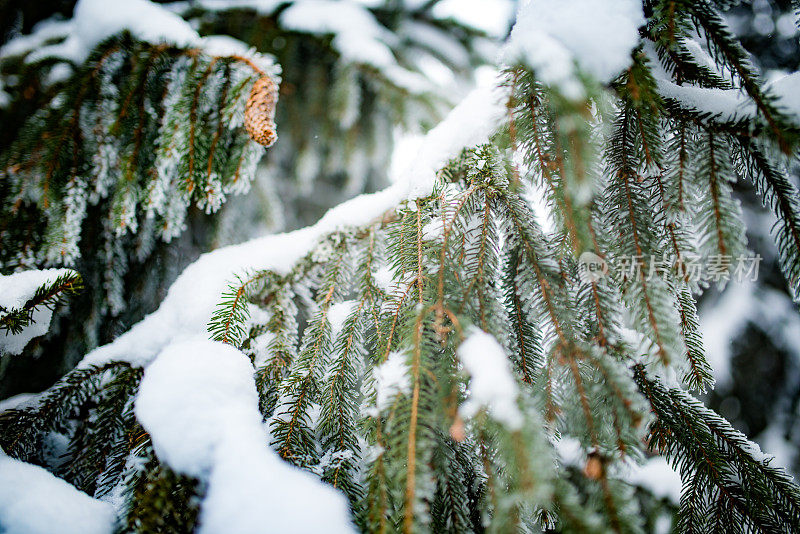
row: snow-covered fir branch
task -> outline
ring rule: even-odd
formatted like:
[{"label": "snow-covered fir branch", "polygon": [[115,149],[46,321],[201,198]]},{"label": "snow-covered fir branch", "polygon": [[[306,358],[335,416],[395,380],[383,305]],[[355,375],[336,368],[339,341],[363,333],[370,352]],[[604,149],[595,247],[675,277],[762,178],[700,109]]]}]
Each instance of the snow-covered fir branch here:
[{"label": "snow-covered fir branch", "polygon": [[[316,531],[421,532],[794,532],[800,524],[800,488],[776,461],[692,395],[714,387],[714,351],[706,353],[696,299],[706,289],[751,280],[760,260],[747,251],[745,212],[734,191],[740,181],[748,179],[778,222],[772,230],[787,288],[798,296],[798,193],[787,170],[800,149],[800,117],[790,90],[796,75],[767,85],[712,2],[679,0],[523,1],[494,79],[472,91],[406,158],[393,164],[392,184],[338,205],[312,225],[209,251],[183,270],[156,309],[113,340],[88,352],[55,386],[0,414],[0,480],[10,480],[35,495],[47,490],[85,514],[86,529],[109,531],[290,532]],[[152,124],[152,136],[118,139],[120,158],[152,158],[147,213],[165,214],[171,187],[158,173],[192,183],[177,189],[211,213],[231,174],[197,166],[195,152],[237,153],[236,142],[219,142],[222,119],[252,108],[238,97],[218,107],[218,96],[249,88],[247,75],[236,81],[238,56],[220,57],[116,36],[94,51],[93,69],[123,42],[137,53],[128,73],[139,87],[152,66],[181,71],[185,92],[172,75],[156,86],[158,97],[173,102]],[[236,1],[237,8],[274,18],[297,33],[324,35],[343,58],[397,75],[394,37],[375,12],[355,3]],[[81,197],[71,191],[81,187],[113,200],[109,228],[131,229],[129,163],[94,167],[106,174],[62,178],[63,194],[43,188],[55,203]],[[150,98],[148,90],[108,94],[102,82],[93,98],[105,99],[122,119],[106,124],[104,113],[88,114],[106,135],[129,119],[150,123],[147,105],[131,118],[126,94]],[[0,526],[22,532],[46,528],[53,512],[30,519],[0,504]],[[200,8],[217,24],[220,2],[204,0]],[[75,112],[61,122],[81,130],[85,114]],[[73,206],[87,218],[94,199]],[[652,474],[667,479],[654,488]]]}]

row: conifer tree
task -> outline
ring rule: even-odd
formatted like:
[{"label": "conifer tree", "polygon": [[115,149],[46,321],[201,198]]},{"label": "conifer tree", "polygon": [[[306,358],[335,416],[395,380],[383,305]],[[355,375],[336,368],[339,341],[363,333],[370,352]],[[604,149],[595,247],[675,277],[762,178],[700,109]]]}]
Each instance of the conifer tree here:
[{"label": "conifer tree", "polygon": [[[434,59],[461,80],[482,57],[478,52],[485,36],[455,21],[432,16],[432,7],[391,3],[371,11],[352,5],[348,16],[361,15],[359,34],[349,28],[305,26],[304,3],[204,3],[175,6],[180,17],[145,2],[153,22],[137,21],[127,28],[123,8],[100,0],[82,0],[72,20],[44,20],[32,34],[11,40],[0,52],[0,71],[7,104],[0,109],[3,182],[0,186],[0,269],[5,273],[28,269],[74,267],[83,275],[86,289],[54,317],[51,334],[26,348],[26,358],[8,360],[0,395],[45,388],[74,366],[85,352],[108,342],[155,309],[176,275],[202,252],[219,245],[243,241],[260,231],[307,223],[346,198],[382,187],[393,140],[393,125],[403,121],[408,128],[428,127],[448,105],[434,84],[421,75],[418,58]],[[254,82],[263,75],[281,84],[283,96],[276,110],[282,142],[267,152],[249,138],[242,124],[244,103]],[[353,42],[368,52],[371,45],[384,47],[378,61],[353,49]],[[378,39],[383,33],[398,37],[387,45]],[[122,20],[103,21],[106,11]]]},{"label": "conifer tree", "polygon": [[[800,196],[785,170],[800,149],[799,72],[766,85],[720,14],[711,0],[533,0],[523,3],[503,53],[499,83],[475,90],[434,129],[388,188],[344,202],[309,227],[267,236],[204,255],[178,278],[157,311],[112,342],[92,351],[52,389],[1,415],[0,482],[13,482],[28,499],[15,499],[13,513],[0,504],[0,524],[12,531],[33,524],[19,510],[48,509],[45,492],[81,511],[96,532],[350,532],[653,532],[666,527],[678,532],[796,532],[800,526],[800,487],[758,447],[694,397],[714,386],[696,314],[696,297],[704,288],[752,274],[740,204],[732,189],[737,180],[750,180],[778,221],[773,231],[786,284],[796,299],[800,293]],[[675,511],[640,493],[646,468],[667,461],[679,475],[683,489]]]}]

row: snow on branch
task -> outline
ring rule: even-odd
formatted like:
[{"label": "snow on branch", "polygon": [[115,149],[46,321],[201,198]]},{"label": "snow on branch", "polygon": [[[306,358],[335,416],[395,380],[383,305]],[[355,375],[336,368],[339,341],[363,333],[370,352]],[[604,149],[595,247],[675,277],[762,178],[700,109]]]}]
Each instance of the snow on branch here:
[{"label": "snow on branch", "polygon": [[152,42],[162,42],[184,47],[198,46],[200,39],[199,35],[180,17],[147,0],[79,0],[75,7],[74,14],[66,39],[62,42],[35,50],[27,59],[32,62],[51,57],[67,59],[77,63],[85,61],[92,49],[107,38],[124,30],[128,30],[135,36],[142,40]]},{"label": "snow on branch", "polygon": [[64,294],[68,294],[77,290],[80,284],[80,277],[76,272],[69,269],[48,269],[24,271],[5,276],[0,274],[0,354],[20,354],[29,341],[44,334],[48,331],[54,308]]},{"label": "snow on branch", "polygon": [[[135,402],[135,415],[150,435],[156,455],[176,472],[198,478],[208,484],[208,491],[201,505],[199,532],[206,534],[223,532],[239,534],[265,532],[297,533],[308,532],[353,532],[347,501],[344,496],[309,473],[288,464],[269,448],[266,432],[259,409],[252,364],[245,355],[228,345],[196,337],[176,342],[165,348],[154,363],[146,369]],[[314,513],[308,513],[308,502],[313,502]]]},{"label": "snow on branch", "polygon": [[[139,40],[151,43],[162,43],[184,48],[201,48],[211,55],[248,55],[248,46],[230,37],[211,36],[203,38],[180,16],[149,0],[79,0],[75,7],[72,19],[65,21],[44,21],[36,26],[33,34],[16,37],[0,49],[0,58],[26,55],[26,62],[31,63],[48,58],[57,58],[80,64],[84,62],[96,46],[110,37],[124,31],[128,31]],[[61,42],[43,46],[47,42],[61,37]]]},{"label": "snow on branch", "polygon": [[622,72],[631,62],[631,51],[640,43],[638,28],[645,23],[641,3],[637,0],[575,0],[567,2],[560,0],[526,0],[521,6],[505,54],[506,61],[513,63],[520,60],[535,70],[538,78],[544,83],[558,88],[565,97],[577,100],[585,97],[578,75],[578,69],[604,83],[609,82]]},{"label": "snow on branch", "polygon": [[428,133],[418,153],[394,177],[394,185],[376,193],[362,195],[333,208],[315,225],[291,232],[270,235],[205,254],[187,268],[173,284],[159,308],[112,342],[89,353],[78,366],[84,368],[112,361],[125,361],[144,368],[169,343],[183,336],[205,334],[219,297],[237,273],[267,270],[285,274],[326,235],[342,227],[358,227],[369,223],[395,207],[403,201],[428,196],[433,189],[438,170],[465,148],[486,142],[497,129],[507,111],[493,83],[476,89],[437,126]]},{"label": "snow on branch", "polygon": [[522,426],[523,418],[517,405],[519,390],[511,371],[510,363],[502,347],[493,336],[480,330],[476,330],[460,345],[457,351],[458,356],[471,378],[469,388],[470,397],[461,407],[460,411],[467,418],[473,417],[479,410],[486,409],[491,417],[513,430],[517,430]]},{"label": "snow on branch", "polygon": [[794,118],[800,124],[800,73],[796,72],[775,80],[771,83],[766,85],[767,92],[773,95],[778,99],[777,103],[777,107]]},{"label": "snow on branch", "polygon": [[[413,12],[418,10],[422,21],[403,22],[399,30],[390,28],[394,17],[386,17],[386,8],[393,9],[400,7],[395,5],[384,6],[379,3],[349,0],[200,0],[196,3],[205,10],[220,11],[235,9],[249,9],[264,17],[274,17],[281,28],[287,31],[329,38],[331,47],[339,54],[344,63],[358,64],[374,71],[393,86],[417,95],[428,94],[435,90],[436,84],[429,79],[424,65],[426,57],[419,61],[421,56],[428,56],[423,50],[445,58],[460,69],[470,65],[470,53],[449,32],[443,31],[434,24],[441,21],[431,3],[407,5],[402,8]],[[404,59],[402,50],[409,47],[406,39],[413,43],[414,57]],[[483,43],[487,49],[494,49],[487,38]],[[462,26],[468,32],[478,32],[474,27]],[[460,23],[451,17],[446,24]]]},{"label": "snow on branch", "polygon": [[8,457],[0,449],[0,531],[12,534],[50,534],[57,532],[64,534],[110,534],[114,531],[116,516],[114,509],[111,504],[93,498],[53,475],[43,468]]},{"label": "snow on branch", "polygon": [[[702,117],[723,123],[752,122],[759,116],[759,109],[755,100],[741,88],[733,86],[730,76],[725,74],[723,69],[712,70],[728,87],[702,87],[695,85],[674,83],[652,43],[646,42],[644,48],[657,85],[659,94],[666,100],[674,102],[684,109],[691,110]],[[766,95],[773,99],[772,105],[796,124],[800,123],[800,73],[793,73],[777,79],[763,86]],[[711,70],[715,62],[696,40],[686,38],[681,43],[698,64]]]},{"label": "snow on branch", "polygon": [[302,0],[294,3],[280,15],[280,23],[287,29],[308,33],[333,35],[333,46],[345,60],[372,66],[380,70],[395,84],[417,94],[431,89],[431,84],[423,77],[399,66],[389,45],[395,44],[397,37],[378,22],[373,14],[362,5],[355,2],[332,0]]},{"label": "snow on branch", "polygon": [[384,362],[373,369],[372,373],[375,386],[376,395],[374,415],[378,415],[382,411],[391,406],[392,401],[396,399],[398,395],[403,395],[408,394],[410,387],[410,379],[408,375],[407,354],[395,351],[389,354]]}]

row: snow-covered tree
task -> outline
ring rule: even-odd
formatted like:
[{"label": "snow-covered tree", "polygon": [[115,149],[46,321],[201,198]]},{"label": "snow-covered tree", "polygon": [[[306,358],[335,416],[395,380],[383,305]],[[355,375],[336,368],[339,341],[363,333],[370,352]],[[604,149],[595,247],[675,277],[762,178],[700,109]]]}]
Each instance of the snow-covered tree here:
[{"label": "snow-covered tree", "polygon": [[[696,296],[706,287],[757,276],[758,258],[747,252],[741,205],[732,189],[737,180],[750,181],[778,222],[772,229],[785,282],[796,300],[800,295],[800,195],[785,170],[800,150],[800,72],[766,84],[710,0],[531,0],[523,3],[501,57],[498,79],[473,91],[427,135],[414,155],[393,165],[392,185],[339,204],[310,227],[266,236],[205,254],[181,273],[156,311],[111,342],[92,351],[54,387],[4,412],[0,426],[0,525],[12,531],[149,532],[443,532],[796,532],[800,526],[800,489],[772,458],[693,396],[714,386],[696,314]],[[237,113],[272,104],[255,85],[248,103],[231,104]],[[178,166],[177,179],[205,180]],[[676,485],[679,503],[663,502]],[[304,1],[321,9],[331,2]],[[201,206],[211,202],[201,187]]]},{"label": "snow-covered tree", "polygon": [[[9,362],[0,395],[47,387],[77,363],[85,352],[110,341],[155,308],[182,269],[211,247],[243,241],[260,232],[305,224],[344,199],[385,186],[395,127],[429,127],[448,105],[441,84],[464,83],[490,47],[481,32],[432,13],[433,5],[378,4],[371,10],[351,2],[205,2],[169,4],[169,11],[146,1],[81,0],[70,20],[46,19],[29,34],[13,38],[0,49],[0,120],[4,123],[0,191],[0,269],[6,272],[67,266],[80,271],[87,288],[74,298],[70,308],[56,314],[50,336],[27,347],[29,357]],[[276,108],[281,143],[267,152],[249,138],[242,124],[245,101],[255,80],[265,76],[281,86],[281,104]],[[433,62],[446,79],[438,85],[422,74]]]}]

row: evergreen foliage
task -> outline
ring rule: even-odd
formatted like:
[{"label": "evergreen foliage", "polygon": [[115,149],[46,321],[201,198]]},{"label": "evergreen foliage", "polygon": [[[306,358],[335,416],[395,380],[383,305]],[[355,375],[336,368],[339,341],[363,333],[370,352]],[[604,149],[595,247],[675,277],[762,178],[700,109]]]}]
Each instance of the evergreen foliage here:
[{"label": "evergreen foliage", "polygon": [[[283,24],[280,17],[292,3],[287,2],[274,12],[213,4],[180,5],[173,8],[211,40],[193,47],[144,42],[135,35],[119,34],[97,45],[83,65],[59,56],[58,45],[70,39],[70,30],[43,32],[54,53],[11,42],[0,59],[3,93],[11,104],[0,108],[0,119],[8,126],[0,135],[0,268],[3,272],[66,265],[78,269],[88,288],[66,312],[56,314],[50,338],[25,352],[40,359],[11,361],[4,376],[19,382],[2,394],[46,387],[75,364],[85,352],[110,341],[155,308],[178,273],[205,249],[253,237],[242,228],[271,229],[308,224],[331,206],[354,195],[383,187],[393,142],[393,126],[430,127],[448,104],[434,85],[424,80],[417,59],[433,58],[463,82],[483,57],[479,45],[489,43],[483,34],[456,21],[432,16],[433,4],[413,7],[392,3],[368,11],[385,31],[408,32],[391,46],[398,65],[385,70],[341,54],[329,33],[302,31]],[[282,97],[277,108],[281,142],[266,153],[248,138],[242,125],[243,104],[254,81],[264,74],[281,83]],[[231,51],[227,36],[242,40]]]},{"label": "evergreen foliage", "polygon": [[[504,78],[507,118],[486,143],[466,148],[440,168],[431,190],[412,194],[367,224],[342,225],[327,233],[291,267],[242,272],[231,284],[207,325],[211,339],[237,348],[250,358],[270,446],[284,460],[313,473],[348,497],[355,526],[364,532],[645,532],[667,508],[645,503],[627,477],[631,467],[662,454],[680,473],[684,489],[673,530],[680,532],[796,532],[800,524],[800,488],[723,419],[688,394],[713,386],[698,329],[695,295],[712,281],[721,285],[737,275],[735,259],[745,253],[744,222],[732,185],[739,178],[751,180],[780,221],[774,232],[784,274],[797,297],[800,248],[796,235],[798,194],[782,168],[798,154],[800,118],[761,82],[742,48],[710,1],[646,0],[641,38],[624,72],[607,84],[576,67],[579,91],[567,91],[520,58],[511,57]],[[123,532],[192,531],[207,494],[203,483],[173,471],[154,450],[133,411],[138,385],[148,371],[119,360],[76,369],[29,407],[7,411],[0,421],[3,451],[14,457],[49,467],[80,488],[103,498],[114,486],[128,497],[118,508]],[[707,99],[734,93],[746,101],[750,114],[706,107]],[[48,457],[44,439],[53,432],[65,434],[71,446],[62,458]],[[541,190],[555,217],[542,225],[529,199],[533,191]],[[586,276],[586,252],[612,268],[604,277]],[[695,261],[707,267],[699,279],[688,271]],[[711,55],[701,56],[695,37],[703,41]]]},{"label": "evergreen foliage", "polygon": [[[115,324],[124,326],[152,306],[144,296],[139,311],[127,305],[133,294],[154,292],[170,278],[169,243],[184,233],[191,213],[215,213],[228,196],[247,192],[263,148],[249,139],[242,125],[243,105],[255,80],[262,75],[278,76],[271,60],[233,56],[213,56],[200,50],[146,43],[124,34],[101,43],[73,76],[50,91],[50,99],[24,123],[15,141],[2,152],[0,264],[5,272],[34,268],[68,266],[80,271],[89,289],[78,298],[70,313],[57,314],[53,338],[39,349],[53,368],[71,367],[82,352],[108,340],[108,329]],[[22,381],[26,367],[10,372]],[[147,283],[132,284],[146,272]],[[44,72],[52,66],[45,61]]]},{"label": "evergreen foliage", "polygon": [[[105,268],[124,277],[127,254],[121,250],[114,254],[115,242],[129,235],[136,235],[135,252],[139,259],[148,258],[157,240],[168,242],[183,230],[188,209],[192,204],[208,213],[218,210],[227,195],[245,192],[261,151],[247,136],[242,127],[242,106],[256,77],[266,73],[246,57],[213,57],[194,49],[179,49],[137,42],[127,35],[100,44],[69,86],[22,128],[20,136],[5,154],[3,255],[2,264],[7,270],[43,264],[75,266],[81,256],[79,243],[88,209],[96,209],[102,214],[99,223],[107,233],[92,246],[112,252]],[[107,294],[100,296],[114,310],[121,308],[119,281],[107,280]],[[10,223],[18,217],[34,218],[34,214],[46,225],[35,235],[24,226]]]},{"label": "evergreen foliage", "polygon": [[[738,286],[738,291],[706,292],[698,302],[709,329],[709,321],[722,319],[734,333],[706,341],[708,350],[715,353],[714,360],[730,361],[730,366],[715,364],[715,374],[718,378],[715,388],[702,400],[730,421],[733,426],[773,451],[787,451],[779,460],[795,475],[800,465],[794,451],[798,442],[796,406],[800,384],[796,344],[785,339],[784,334],[800,329],[799,317],[781,272],[779,253],[790,249],[776,246],[769,232],[779,230],[775,223],[782,224],[777,218],[761,209],[763,196],[756,192],[756,183],[740,181],[733,185],[736,197],[741,199],[745,220],[749,221],[747,231],[748,247],[763,257],[758,280]],[[765,79],[777,82],[783,74],[796,70],[800,49],[796,12],[791,1],[758,1],[725,6],[725,19],[749,53]],[[780,174],[796,186],[800,169],[794,159],[788,161],[787,171]],[[729,304],[739,295],[748,303],[736,306]],[[786,325],[777,330],[773,329],[776,324]]]},{"label": "evergreen foliage", "polygon": [[[282,98],[277,117],[282,139],[265,159],[271,168],[269,187],[280,190],[280,198],[273,200],[281,206],[289,227],[312,224],[329,208],[356,194],[377,190],[386,185],[388,164],[393,144],[393,127],[399,125],[412,129],[433,127],[449,103],[438,86],[423,77],[425,62],[444,66],[454,77],[451,90],[459,91],[459,84],[468,84],[472,67],[490,61],[494,46],[483,33],[452,18],[442,18],[435,15],[436,2],[407,2],[390,0],[365,7],[383,31],[395,35],[385,43],[397,64],[387,68],[369,62],[369,52],[363,57],[344,55],[337,46],[336,22],[328,30],[309,35],[309,30],[287,24],[283,17],[296,2],[277,2],[275,10],[246,6],[226,7],[219,3],[195,3],[187,8],[182,16],[198,25],[202,35],[230,35],[261,51],[272,53],[283,70]],[[368,35],[373,28],[365,27],[357,30]]]},{"label": "evergreen foliage", "polygon": [[[739,524],[742,531],[793,532],[800,521],[800,489],[783,470],[770,465],[770,461],[741,434],[733,429],[726,421],[680,389],[669,389],[647,377],[642,368],[638,366],[635,370],[635,379],[657,415],[657,421],[651,428],[650,445],[661,454],[675,459],[686,482],[681,501],[679,529],[688,532],[700,532],[713,531],[722,525]],[[763,507],[756,503],[775,502],[777,506]]]},{"label": "evergreen foliage", "polygon": [[6,336],[21,334],[25,328],[35,323],[35,314],[45,308],[52,311],[59,305],[64,303],[69,296],[78,293],[82,288],[82,281],[80,275],[73,271],[67,271],[56,278],[41,285],[35,291],[21,306],[8,308],[0,304],[0,331]]}]

